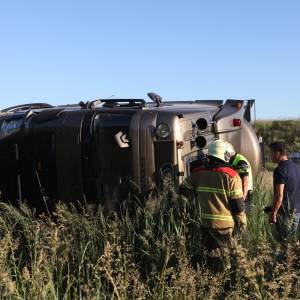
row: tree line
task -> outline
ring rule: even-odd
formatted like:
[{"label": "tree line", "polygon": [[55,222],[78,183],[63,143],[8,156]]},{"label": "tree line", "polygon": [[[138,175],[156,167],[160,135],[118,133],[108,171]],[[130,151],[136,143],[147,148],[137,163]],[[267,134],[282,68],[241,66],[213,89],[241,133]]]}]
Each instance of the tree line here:
[{"label": "tree line", "polygon": [[300,152],[300,119],[296,119],[294,120],[258,120],[255,125],[256,132],[258,136],[261,136],[266,147],[265,148],[266,154],[268,154],[268,145],[273,141],[281,141],[285,143],[287,148],[288,152]]}]

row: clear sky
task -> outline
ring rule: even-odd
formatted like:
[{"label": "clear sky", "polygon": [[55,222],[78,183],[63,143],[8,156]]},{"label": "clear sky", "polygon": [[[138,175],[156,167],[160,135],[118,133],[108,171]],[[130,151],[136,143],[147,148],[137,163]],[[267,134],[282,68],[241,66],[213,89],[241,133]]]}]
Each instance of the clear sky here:
[{"label": "clear sky", "polygon": [[137,97],[146,98],[147,91],[155,91],[166,100],[219,99],[234,98],[256,98],[256,112],[258,118],[300,118],[300,1],[259,0],[187,0],[183,1],[171,0],[117,0],[103,1],[51,0],[45,1],[18,0],[0,1],[0,108],[28,102],[46,102],[52,104],[63,104],[108,97]]}]

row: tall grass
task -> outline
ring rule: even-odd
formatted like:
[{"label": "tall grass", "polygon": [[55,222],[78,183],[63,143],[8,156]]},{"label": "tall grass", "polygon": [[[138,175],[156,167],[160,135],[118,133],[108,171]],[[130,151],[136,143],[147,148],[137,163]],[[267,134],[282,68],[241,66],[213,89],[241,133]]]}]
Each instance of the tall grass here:
[{"label": "tall grass", "polygon": [[[274,240],[262,208],[272,199],[270,191],[257,184],[254,194],[253,207],[248,219],[248,230],[246,235],[239,239],[239,243],[230,257],[234,259],[229,267],[222,272],[216,273],[206,262],[204,253],[201,246],[201,232],[200,207],[194,199],[179,198],[170,181],[154,205],[140,205],[133,197],[116,213],[104,213],[103,208],[84,205],[80,208],[58,204],[55,216],[37,215],[24,204],[19,210],[5,203],[0,203],[0,296],[5,299],[203,299],[222,299],[226,297],[234,299],[253,299],[300,298],[300,287],[297,279],[300,274],[299,268],[300,246],[297,242],[287,245],[283,250]],[[197,268],[191,267],[191,262],[196,255],[201,258]]]}]

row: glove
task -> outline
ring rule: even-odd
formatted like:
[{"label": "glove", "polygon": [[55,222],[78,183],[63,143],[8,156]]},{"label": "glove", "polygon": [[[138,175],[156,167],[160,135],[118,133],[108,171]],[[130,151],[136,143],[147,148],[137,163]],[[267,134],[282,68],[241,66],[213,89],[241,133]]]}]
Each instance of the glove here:
[{"label": "glove", "polygon": [[238,230],[240,233],[244,233],[246,231],[247,227],[247,225],[246,224],[241,224],[238,228]]},{"label": "glove", "polygon": [[243,211],[242,213],[236,214],[235,217],[235,224],[238,228],[238,229],[242,227],[246,228],[247,222],[246,215]]}]

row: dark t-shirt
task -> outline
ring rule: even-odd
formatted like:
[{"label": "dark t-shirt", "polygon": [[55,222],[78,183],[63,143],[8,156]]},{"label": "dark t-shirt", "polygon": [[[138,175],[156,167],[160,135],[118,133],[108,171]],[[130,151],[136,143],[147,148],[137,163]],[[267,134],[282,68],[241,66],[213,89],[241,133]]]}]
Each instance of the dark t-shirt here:
[{"label": "dark t-shirt", "polygon": [[289,160],[281,161],[278,166],[274,171],[273,180],[274,178],[274,184],[284,184],[284,195],[282,204],[283,208],[291,209],[295,209],[298,214],[300,211],[300,170],[298,166],[293,161]]}]

